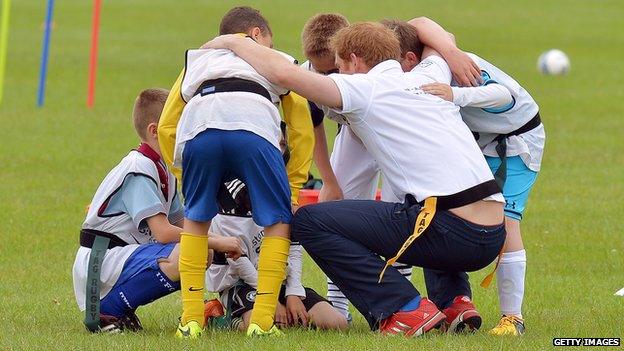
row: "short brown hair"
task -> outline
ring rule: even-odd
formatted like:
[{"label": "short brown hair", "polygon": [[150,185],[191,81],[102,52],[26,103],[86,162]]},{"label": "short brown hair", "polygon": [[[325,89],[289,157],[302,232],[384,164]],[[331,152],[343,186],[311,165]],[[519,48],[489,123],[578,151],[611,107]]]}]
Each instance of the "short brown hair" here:
[{"label": "short brown hair", "polygon": [[220,24],[219,31],[219,35],[242,33],[247,33],[255,27],[259,27],[263,35],[272,35],[271,29],[267,20],[261,15],[260,11],[248,6],[243,6],[239,7],[235,7],[228,11],[223,17]]},{"label": "short brown hair", "polygon": [[349,22],[343,15],[336,13],[321,13],[311,17],[305,24],[301,36],[302,44],[305,57],[315,57],[319,58],[334,55],[332,48],[330,46],[330,38],[341,29],[349,26]]},{"label": "short brown hair", "polygon": [[410,51],[416,54],[420,57],[422,54],[423,49],[423,45],[420,41],[418,37],[418,33],[415,27],[403,21],[391,19],[385,19],[381,21],[381,25],[382,24],[394,32],[398,39],[400,44],[401,52],[401,57],[403,57]]},{"label": "short brown hair", "polygon": [[364,22],[354,24],[340,30],[336,34],[331,40],[331,46],[338,56],[346,61],[351,53],[363,59],[368,66],[372,67],[383,61],[391,59],[398,60],[400,57],[400,46],[399,41],[394,32],[379,23],[371,22]]},{"label": "short brown hair", "polygon": [[169,92],[168,90],[159,88],[151,88],[142,91],[136,99],[135,102],[133,112],[133,121],[135,129],[140,138],[144,140],[147,137],[146,132],[147,126],[151,123],[158,123]]}]

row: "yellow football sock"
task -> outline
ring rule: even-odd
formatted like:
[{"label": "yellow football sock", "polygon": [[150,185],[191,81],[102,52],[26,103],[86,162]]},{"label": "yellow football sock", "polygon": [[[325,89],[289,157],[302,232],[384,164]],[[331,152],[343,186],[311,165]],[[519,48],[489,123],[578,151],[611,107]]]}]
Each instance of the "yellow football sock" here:
[{"label": "yellow football sock", "polygon": [[204,289],[205,275],[208,253],[208,237],[205,235],[196,235],[182,232],[180,242],[179,266],[183,312],[181,319],[181,324],[185,325],[190,321],[197,321],[203,328],[204,324]]},{"label": "yellow football sock", "polygon": [[280,289],[285,276],[286,265],[290,247],[290,240],[282,237],[272,236],[263,238],[259,255],[258,264],[258,287],[250,322],[259,326],[265,331],[269,331],[274,322],[275,311]]}]

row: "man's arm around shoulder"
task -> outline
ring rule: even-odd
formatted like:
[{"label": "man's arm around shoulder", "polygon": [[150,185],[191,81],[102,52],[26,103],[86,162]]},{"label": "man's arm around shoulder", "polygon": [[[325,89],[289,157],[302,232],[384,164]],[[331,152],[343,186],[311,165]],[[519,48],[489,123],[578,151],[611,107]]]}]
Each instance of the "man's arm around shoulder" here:
[{"label": "man's arm around shoulder", "polygon": [[333,108],[342,108],[341,94],[335,82],[330,78],[303,69],[284,58],[282,54],[269,48],[257,44],[253,40],[236,35],[222,35],[205,44],[202,48],[229,49],[247,62],[259,73],[273,83],[291,90],[313,102]]}]

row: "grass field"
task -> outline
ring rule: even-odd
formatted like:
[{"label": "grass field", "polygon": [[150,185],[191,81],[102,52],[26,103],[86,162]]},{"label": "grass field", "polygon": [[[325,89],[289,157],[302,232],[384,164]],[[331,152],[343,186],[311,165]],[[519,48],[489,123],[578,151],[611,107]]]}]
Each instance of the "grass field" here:
[{"label": "grass field", "polygon": [[[356,313],[354,328],[345,334],[297,330],[278,340],[250,340],[237,333],[209,332],[197,343],[180,342],[172,337],[181,308],[178,293],[138,310],[146,331],[137,334],[113,335],[90,335],[84,330],[72,291],[71,270],[85,207],[102,178],[137,141],[130,122],[133,99],[139,90],[151,86],[169,87],[182,67],[184,49],[196,47],[215,35],[222,13],[241,2],[223,1],[112,0],[103,2],[100,57],[96,105],[92,111],[85,107],[91,18],[90,0],[70,0],[57,2],[45,108],[36,108],[36,90],[45,1],[24,0],[13,2],[5,94],[0,117],[0,350],[138,349],[281,350],[406,350],[410,349],[487,350],[493,349],[538,350],[552,347],[552,337],[623,337],[624,298],[612,294],[624,285],[624,182],[624,88],[624,31],[624,7],[620,0],[498,1],[256,1],[252,5],[260,9],[272,23],[277,47],[301,59],[300,32],[305,20],[317,12],[341,12],[354,22],[392,17],[405,19],[426,14],[456,34],[459,45],[484,57],[516,77],[538,101],[548,136],[543,168],[526,211],[523,229],[529,259],[524,310],[528,332],[523,338],[494,338],[483,332],[467,336],[428,336],[419,339],[387,338],[369,332],[363,318]],[[572,59],[572,72],[566,77],[543,77],[536,72],[535,60],[542,51],[555,47],[566,51]],[[499,320],[496,288],[482,289],[477,284],[486,272],[473,273],[474,297],[484,318],[485,330]],[[324,292],[323,274],[308,259],[303,281]],[[423,289],[421,274],[415,270],[414,284]]]}]

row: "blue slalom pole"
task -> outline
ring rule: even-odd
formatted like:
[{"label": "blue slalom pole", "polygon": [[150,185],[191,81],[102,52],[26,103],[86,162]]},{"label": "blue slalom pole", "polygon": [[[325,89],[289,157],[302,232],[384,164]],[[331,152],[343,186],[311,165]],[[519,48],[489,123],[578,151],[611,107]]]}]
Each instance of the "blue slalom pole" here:
[{"label": "blue slalom pole", "polygon": [[54,4],[54,0],[48,0],[47,7],[47,11],[46,15],[44,32],[43,45],[41,59],[40,72],[38,94],[37,101],[38,107],[42,107],[44,103],[45,93],[45,87],[47,76],[47,71],[49,52],[49,44],[52,25],[53,10]]}]

